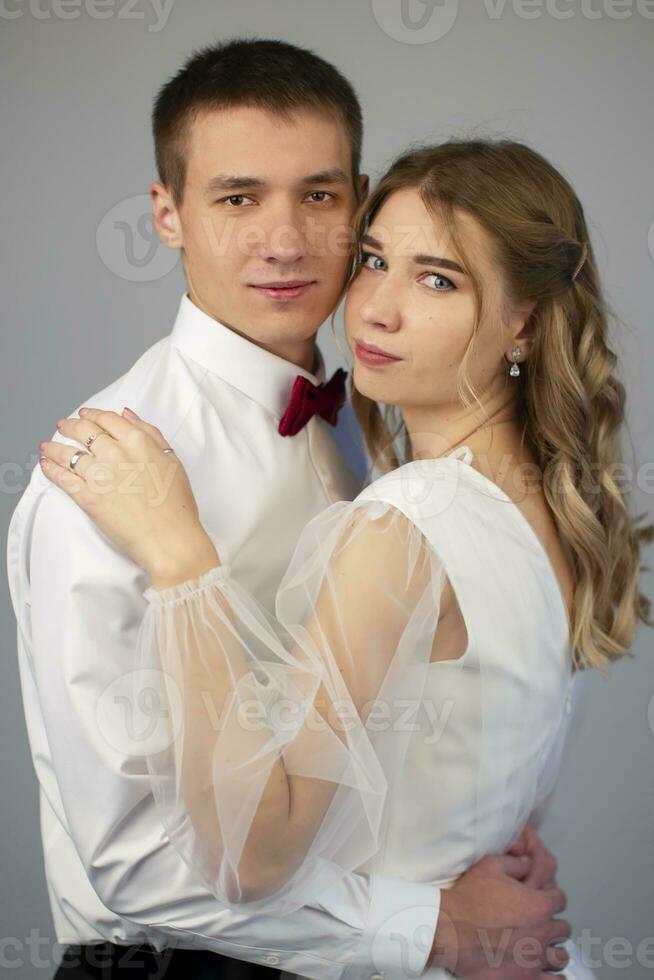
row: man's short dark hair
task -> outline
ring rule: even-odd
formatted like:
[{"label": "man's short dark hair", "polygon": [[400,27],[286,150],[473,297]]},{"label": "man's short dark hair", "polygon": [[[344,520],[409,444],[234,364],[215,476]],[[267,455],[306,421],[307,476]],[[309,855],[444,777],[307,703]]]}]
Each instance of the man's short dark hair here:
[{"label": "man's short dark hair", "polygon": [[156,164],[160,181],[170,192],[176,205],[181,205],[185,188],[190,125],[200,112],[246,106],[257,107],[287,118],[296,110],[313,110],[333,115],[344,124],[351,146],[352,177],[356,191],[360,167],[363,133],[361,106],[352,85],[335,67],[311,51],[280,40],[239,38],[201,49],[193,53],[176,75],[164,84],[156,96],[152,114],[152,123]]}]

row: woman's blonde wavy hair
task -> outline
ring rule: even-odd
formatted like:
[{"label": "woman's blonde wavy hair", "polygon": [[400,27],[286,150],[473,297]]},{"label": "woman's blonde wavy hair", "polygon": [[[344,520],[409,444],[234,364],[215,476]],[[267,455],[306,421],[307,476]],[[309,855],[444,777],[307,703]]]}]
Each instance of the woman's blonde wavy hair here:
[{"label": "woman's blonde wavy hair", "polygon": [[[491,236],[505,283],[507,304],[534,302],[535,341],[531,355],[520,367],[518,410],[525,439],[531,447],[543,476],[543,490],[574,565],[575,591],[572,620],[572,645],[576,667],[606,669],[609,663],[630,653],[638,618],[651,627],[651,603],[639,590],[641,544],[654,538],[654,525],[635,527],[645,515],[630,516],[629,489],[621,486],[617,473],[621,466],[620,436],[625,419],[625,388],[617,376],[618,358],[608,345],[608,319],[618,320],[604,301],[582,206],[568,182],[550,163],[528,146],[511,140],[460,140],[411,150],[397,159],[358,209],[353,220],[354,241],[359,244],[381,204],[397,189],[417,188],[428,211],[441,217],[460,262],[471,279],[476,300],[474,331],[458,372],[458,391],[462,404],[481,403],[466,373],[484,308],[483,286],[465,254],[457,227],[457,209],[474,217]],[[400,415],[394,406],[383,407],[355,390],[351,399],[375,469],[385,473],[409,459],[410,443]],[[346,290],[360,270],[360,249],[356,246]]]}]

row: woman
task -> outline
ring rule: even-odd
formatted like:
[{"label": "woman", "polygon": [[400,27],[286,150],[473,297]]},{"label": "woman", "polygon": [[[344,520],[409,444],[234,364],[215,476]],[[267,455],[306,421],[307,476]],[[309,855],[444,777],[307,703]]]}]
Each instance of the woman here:
[{"label": "woman", "polygon": [[[334,504],[306,526],[277,594],[274,619],[237,583],[201,525],[186,474],[157,428],[93,408],[59,430],[79,442],[105,434],[70,475],[70,447],[46,442],[44,473],[73,497],[108,536],[148,572],[153,584],[136,654],[142,667],[162,667],[159,694],[168,713],[168,740],[148,756],[154,793],[171,841],[223,902],[248,903],[280,914],[319,899],[324,868],[371,870],[448,885],[481,856],[505,850],[553,787],[577,669],[603,666],[629,652],[638,618],[650,624],[650,603],[638,591],[640,541],[652,539],[652,526],[638,530],[614,475],[625,396],[607,340],[607,318],[582,207],[567,182],[538,154],[517,142],[454,142],[409,153],[396,161],[355,217],[358,251],[345,306],[346,337],[353,355],[354,403],[374,462],[384,474],[353,500]],[[117,477],[132,467],[142,493],[121,493]],[[95,464],[111,479],[98,488],[90,480]],[[565,975],[577,979],[590,974],[574,962]],[[163,483],[171,488],[161,504],[149,506]],[[403,441],[408,461],[402,464],[396,446]]]}]

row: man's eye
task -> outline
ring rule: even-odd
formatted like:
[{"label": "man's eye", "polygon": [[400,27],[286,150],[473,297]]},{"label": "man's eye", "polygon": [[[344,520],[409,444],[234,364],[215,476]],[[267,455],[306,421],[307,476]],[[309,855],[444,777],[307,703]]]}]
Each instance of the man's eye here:
[{"label": "man's eye", "polygon": [[[374,265],[375,262],[379,262],[382,266],[386,266],[384,260],[380,257],[372,253],[362,252],[361,255],[361,265],[365,267],[373,269],[375,271],[381,271],[379,266]],[[372,260],[373,264],[369,264],[369,260]]]},{"label": "man's eye", "polygon": [[227,202],[233,207],[238,208],[242,206],[242,202],[246,200],[252,200],[243,195],[237,194],[235,195],[231,195],[225,198],[221,199],[219,203]]},{"label": "man's eye", "polygon": [[334,196],[328,192],[322,191],[313,191],[315,192],[310,192],[309,197],[314,198],[319,197],[320,199],[315,203],[323,203],[324,200],[331,198]]}]

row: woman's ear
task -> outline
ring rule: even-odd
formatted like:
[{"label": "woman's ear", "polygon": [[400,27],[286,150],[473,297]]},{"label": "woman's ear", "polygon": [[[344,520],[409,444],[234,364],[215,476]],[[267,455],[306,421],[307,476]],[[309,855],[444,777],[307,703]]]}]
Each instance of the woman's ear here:
[{"label": "woman's ear", "polygon": [[517,312],[516,317],[521,324],[514,336],[514,340],[511,349],[517,346],[521,347],[522,355],[521,360],[526,359],[530,353],[536,333],[537,325],[537,319],[534,313],[536,303],[532,302],[523,308],[521,312]]}]

